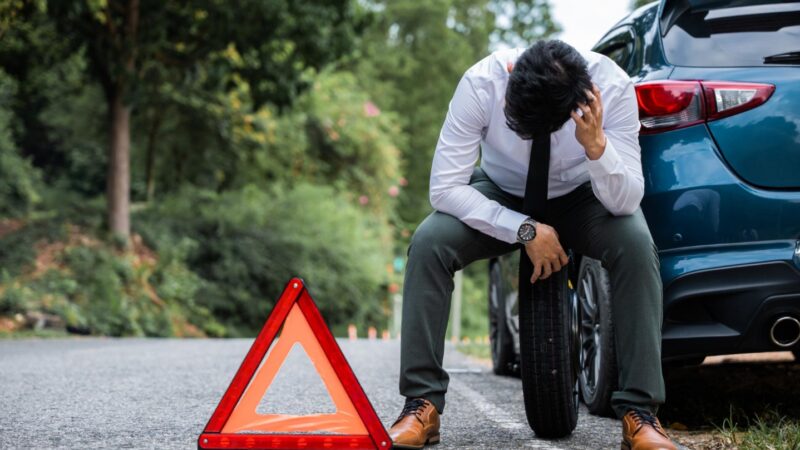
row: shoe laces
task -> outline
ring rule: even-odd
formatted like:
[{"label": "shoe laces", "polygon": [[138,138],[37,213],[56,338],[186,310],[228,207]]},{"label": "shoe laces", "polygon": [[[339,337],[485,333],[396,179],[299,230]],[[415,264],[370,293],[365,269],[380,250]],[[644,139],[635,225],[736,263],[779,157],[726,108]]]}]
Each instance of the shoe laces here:
[{"label": "shoe laces", "polygon": [[639,427],[639,430],[645,424],[649,425],[662,435],[666,435],[657,418],[651,414],[647,411],[635,408],[631,408],[630,411],[632,414],[632,416]]},{"label": "shoe laces", "polygon": [[415,415],[421,422],[420,413],[421,415],[421,410],[425,407],[426,403],[425,399],[419,398],[408,400],[405,403],[403,408],[395,423],[399,422],[400,420],[409,415]]}]

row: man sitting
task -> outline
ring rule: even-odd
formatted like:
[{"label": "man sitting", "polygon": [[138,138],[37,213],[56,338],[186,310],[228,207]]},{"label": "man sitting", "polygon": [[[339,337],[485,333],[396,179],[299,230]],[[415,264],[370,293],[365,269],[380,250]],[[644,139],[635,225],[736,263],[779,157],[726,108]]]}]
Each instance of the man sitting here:
[{"label": "man sitting", "polygon": [[[419,448],[439,441],[439,416],[444,410],[449,376],[442,366],[454,273],[474,261],[504,255],[523,246],[533,266],[532,283],[547,278],[568,264],[564,246],[601,261],[610,274],[620,389],[612,395],[612,408],[623,421],[622,448],[643,449],[675,449],[654,415],[665,396],[661,365],[662,291],[657,250],[639,206],[645,189],[640,158],[638,109],[634,87],[628,76],[606,56],[591,52],[581,53],[559,40],[539,41],[529,48],[497,51],[475,64],[462,77],[453,95],[434,155],[430,180],[430,201],[435,210],[418,227],[409,246],[403,296],[400,391],[407,401],[390,431],[395,448]],[[547,196],[548,223],[540,223],[521,213],[532,146],[536,136],[551,139]]]}]

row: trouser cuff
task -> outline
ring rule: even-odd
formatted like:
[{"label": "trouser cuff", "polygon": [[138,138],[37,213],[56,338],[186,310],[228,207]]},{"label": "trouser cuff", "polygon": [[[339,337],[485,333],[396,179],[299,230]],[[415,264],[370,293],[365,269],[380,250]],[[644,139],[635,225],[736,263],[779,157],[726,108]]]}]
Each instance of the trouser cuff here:
[{"label": "trouser cuff", "polygon": [[406,401],[410,400],[414,398],[422,398],[426,399],[432,403],[436,407],[437,411],[440,415],[443,414],[445,403],[444,394],[427,394],[429,395],[410,396],[406,396]]},{"label": "trouser cuff", "polygon": [[647,402],[643,402],[631,399],[624,399],[620,398],[618,399],[612,399],[612,408],[617,418],[621,419],[629,410],[634,408],[646,411],[656,416],[660,405]]}]

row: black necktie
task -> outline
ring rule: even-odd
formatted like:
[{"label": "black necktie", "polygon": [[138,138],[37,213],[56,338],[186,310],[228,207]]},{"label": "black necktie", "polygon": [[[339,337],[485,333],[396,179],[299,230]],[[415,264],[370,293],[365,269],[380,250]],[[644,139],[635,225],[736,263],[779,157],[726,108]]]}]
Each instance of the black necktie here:
[{"label": "black necktie", "polygon": [[[550,150],[550,134],[542,134],[534,137],[532,144],[524,198],[522,212],[528,215],[538,222],[546,223],[547,217],[547,203]],[[523,246],[520,253],[519,276],[519,290],[520,300],[532,298],[530,291],[531,285],[530,281],[533,271],[533,266]]]},{"label": "black necktie", "polygon": [[550,134],[542,134],[534,137],[532,144],[522,212],[541,222],[546,221],[549,166],[550,156]]}]

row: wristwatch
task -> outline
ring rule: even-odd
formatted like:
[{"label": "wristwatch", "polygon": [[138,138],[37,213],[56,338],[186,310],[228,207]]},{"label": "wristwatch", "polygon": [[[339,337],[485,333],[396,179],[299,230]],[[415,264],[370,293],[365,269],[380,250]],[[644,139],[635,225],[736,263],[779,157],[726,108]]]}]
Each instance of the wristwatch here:
[{"label": "wristwatch", "polygon": [[536,236],[536,221],[529,217],[527,217],[520,226],[517,233],[517,242],[524,244],[533,240]]}]

